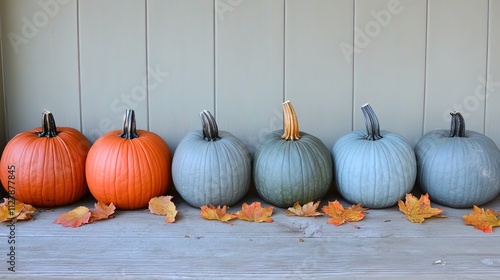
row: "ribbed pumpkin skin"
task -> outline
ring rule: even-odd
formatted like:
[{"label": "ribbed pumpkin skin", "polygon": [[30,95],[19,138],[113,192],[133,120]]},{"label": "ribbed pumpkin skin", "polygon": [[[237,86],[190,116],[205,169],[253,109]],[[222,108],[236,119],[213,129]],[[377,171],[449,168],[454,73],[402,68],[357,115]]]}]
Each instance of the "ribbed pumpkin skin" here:
[{"label": "ribbed pumpkin skin", "polygon": [[182,198],[191,205],[195,207],[200,207],[206,205],[224,205],[231,206],[243,198],[249,189],[251,178],[251,157],[246,147],[243,142],[228,132],[220,131],[218,135],[221,138],[216,141],[208,141],[204,139],[202,130],[188,133],[181,141],[175,151],[172,166],[172,176],[175,187]]},{"label": "ribbed pumpkin skin", "polygon": [[418,180],[423,191],[429,194],[431,200],[441,204],[456,208],[467,208],[476,205],[481,205],[495,198],[500,192],[500,151],[492,140],[482,134],[472,131],[465,131],[466,137],[449,137],[450,132],[446,130],[435,130],[424,135],[415,146],[418,165]]},{"label": "ribbed pumpkin skin", "polygon": [[338,190],[342,197],[354,204],[360,203],[364,206],[370,208],[384,208],[392,206],[400,199],[404,198],[405,194],[411,191],[415,183],[417,171],[414,151],[405,138],[397,134],[386,131],[380,131],[382,138],[375,141],[367,140],[367,131],[359,130],[350,133],[337,140],[333,147],[332,152],[335,168],[335,176]]},{"label": "ribbed pumpkin skin", "polygon": [[87,181],[90,191],[96,200],[108,204],[112,202],[118,209],[129,210],[147,207],[149,200],[154,197],[164,195],[167,191],[171,177],[170,169],[171,165],[171,153],[169,148],[162,138],[154,133],[142,130],[137,130],[138,138],[128,139],[117,136],[123,131],[115,130],[104,135],[93,144],[88,154],[86,164],[86,173]]},{"label": "ribbed pumpkin skin", "polygon": [[[42,131],[41,126],[31,131],[20,133],[8,142],[3,152],[0,164],[0,177],[4,187],[8,192],[8,184],[16,188],[14,196],[18,201],[41,207],[56,207],[72,203],[83,197],[88,191],[85,179],[85,162],[88,151],[91,145],[82,133],[73,128],[65,127],[57,127],[58,135],[54,137],[39,137],[36,133]],[[9,184],[8,166],[15,166],[15,184]]]},{"label": "ribbed pumpkin skin", "polygon": [[333,165],[331,156],[329,150],[319,138],[300,131],[300,140],[294,141],[287,141],[281,138],[283,134],[283,130],[279,130],[271,133],[266,136],[264,142],[257,149],[254,155],[253,170],[253,177],[257,192],[263,199],[269,203],[279,207],[290,207],[296,202],[303,204],[312,201],[318,200],[325,196],[331,186],[333,178]]}]

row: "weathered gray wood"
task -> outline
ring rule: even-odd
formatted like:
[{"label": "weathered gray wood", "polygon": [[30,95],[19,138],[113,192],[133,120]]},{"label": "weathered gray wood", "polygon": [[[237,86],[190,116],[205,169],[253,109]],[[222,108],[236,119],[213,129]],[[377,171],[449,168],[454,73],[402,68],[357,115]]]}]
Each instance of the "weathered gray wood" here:
[{"label": "weathered gray wood", "polygon": [[365,129],[364,119],[360,107],[368,102],[373,106],[381,123],[381,128],[400,134],[414,145],[422,135],[422,123],[425,77],[425,50],[427,1],[412,1],[362,0],[356,2],[356,8],[354,64],[354,125],[355,129]]},{"label": "weathered gray wood", "polygon": [[[306,218],[286,216],[282,208],[274,208],[273,223],[259,224],[237,220],[230,225],[214,221],[207,221],[198,216],[199,209],[191,207],[179,199],[173,199],[179,211],[178,220],[173,224],[166,224],[161,216],[153,215],[146,210],[118,211],[113,219],[97,222],[74,229],[62,227],[52,222],[61,214],[79,205],[92,206],[93,200],[88,198],[75,204],[50,211],[36,213],[36,221],[20,222],[16,223],[16,274],[6,274],[6,264],[2,261],[1,274],[25,279],[31,277],[59,277],[68,279],[109,278],[141,279],[154,278],[202,278],[206,279],[219,278],[309,279],[313,277],[321,279],[363,277],[382,279],[404,277],[415,278],[446,279],[494,279],[500,267],[500,258],[496,244],[500,241],[497,228],[492,234],[483,233],[463,224],[462,215],[470,213],[470,209],[452,209],[435,204],[432,206],[444,208],[447,218],[427,220],[424,224],[411,224],[396,207],[369,210],[365,219],[355,224],[359,229],[347,224],[337,227],[326,223],[328,217]],[[500,197],[483,207],[500,209]],[[251,194],[243,200],[249,203],[260,200]],[[0,230],[0,240],[7,238],[7,229]],[[339,198],[330,194],[322,204]],[[239,210],[239,205],[229,210],[234,213]]]},{"label": "weathered gray wood", "polygon": [[442,1],[429,1],[428,16],[427,56],[426,67],[426,93],[424,117],[424,132],[439,128],[450,128],[450,112],[455,110],[461,112],[465,119],[468,129],[484,132],[484,115],[485,105],[475,97],[476,87],[481,85],[480,79],[486,76],[487,32],[487,25],[488,1],[484,0],[473,1],[469,0],[444,0]]},{"label": "weathered gray wood", "polygon": [[282,117],[281,104],[284,100],[283,83],[283,57],[284,43],[283,39],[284,25],[284,0],[267,0],[239,1],[217,0],[215,16],[215,34],[216,40],[215,67],[216,71],[215,82],[216,87],[215,96],[215,116],[218,122],[220,129],[228,131],[238,137],[253,151],[262,141],[262,137],[274,129]]},{"label": "weathered gray wood", "polygon": [[[351,131],[353,125],[349,118],[352,114],[352,87],[352,64],[347,61],[349,59],[343,51],[343,44],[348,44],[352,46],[353,31],[352,27],[353,19],[353,5],[351,0],[334,1],[324,0],[307,1],[294,0],[286,2],[285,49],[285,99],[290,99],[298,115],[300,130],[307,132],[320,138],[330,150],[339,136]],[[281,122],[276,122],[277,128],[282,128]]]},{"label": "weathered gray wood", "polygon": [[80,107],[78,77],[77,15],[76,1],[66,1],[56,2],[52,5],[46,5],[41,1],[25,1],[7,0],[1,2],[3,12],[1,20],[2,38],[2,48],[6,110],[5,114],[8,121],[7,139],[10,139],[18,133],[40,126],[41,115],[44,109],[52,111],[59,126],[70,126],[80,130]]},{"label": "weathered gray wood", "polygon": [[150,129],[162,136],[173,150],[179,142],[189,131],[202,129],[198,114],[205,109],[214,111],[214,12],[213,1],[199,0],[167,0],[153,0],[148,2],[148,63],[150,71],[156,72],[149,77],[150,103]]},{"label": "weathered gray wood", "polygon": [[[496,0],[497,1],[490,1],[489,8],[489,25],[488,48],[488,60],[487,81],[483,80],[483,82],[487,82],[486,86],[484,83],[477,85],[477,87],[480,91],[474,95],[481,101],[486,100],[485,130],[485,134],[493,139],[498,146],[500,146],[500,130],[498,125],[498,121],[500,118],[500,111],[497,107],[500,102],[500,22],[500,1]],[[482,95],[484,93],[487,95]]]},{"label": "weathered gray wood", "polygon": [[80,28],[80,42],[81,91],[82,97],[81,103],[83,120],[83,131],[89,140],[93,141],[111,130],[120,129],[123,122],[123,116],[126,109],[135,109],[138,129],[148,129],[148,101],[149,95],[147,83],[146,52],[146,22],[145,1],[127,0],[90,0],[79,2]]}]

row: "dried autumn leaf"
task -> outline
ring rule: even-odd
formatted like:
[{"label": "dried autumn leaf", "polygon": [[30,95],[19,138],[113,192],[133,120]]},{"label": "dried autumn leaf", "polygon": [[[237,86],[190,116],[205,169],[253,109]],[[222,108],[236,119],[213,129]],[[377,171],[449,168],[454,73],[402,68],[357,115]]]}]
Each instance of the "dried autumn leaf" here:
[{"label": "dried autumn leaf", "polygon": [[95,208],[94,210],[90,210],[91,216],[89,220],[89,223],[93,222],[98,220],[107,219],[114,214],[116,208],[114,204],[112,203],[108,204],[110,205],[105,205],[107,204],[101,202],[97,202],[96,204],[95,202]]},{"label": "dried autumn leaf", "polygon": [[212,205],[209,206],[201,206],[201,211],[199,215],[204,218],[208,220],[217,220],[223,222],[225,222],[231,224],[229,221],[238,217],[234,214],[227,213],[227,206],[224,205],[222,208],[220,205],[216,207]]},{"label": "dried autumn leaf", "polygon": [[311,217],[322,216],[323,214],[317,211],[317,207],[318,208],[321,201],[318,201],[315,203],[312,201],[301,206],[299,202],[296,202],[293,207],[289,207],[289,208],[285,210],[286,215],[289,216],[296,216]]},{"label": "dried autumn leaf", "polygon": [[159,196],[161,197],[156,197],[152,198],[149,202],[149,209],[151,213],[158,215],[164,215],[165,217],[165,222],[167,223],[171,223],[175,222],[175,218],[178,212],[175,205],[171,200],[174,196]]},{"label": "dried autumn leaf", "polygon": [[68,212],[61,214],[53,223],[60,224],[64,227],[70,227],[75,228],[81,226],[81,225],[89,223],[89,222],[91,215],[90,209],[84,206],[80,206]]},{"label": "dried autumn leaf", "polygon": [[243,203],[241,210],[234,214],[236,215],[238,219],[254,222],[274,222],[270,217],[273,212],[273,206],[262,207],[260,202],[254,202],[249,205],[247,203]]},{"label": "dried autumn leaf", "polygon": [[480,230],[486,233],[490,233],[493,232],[493,227],[500,226],[500,218],[499,220],[500,213],[496,213],[491,209],[484,210],[483,208],[480,208],[474,204],[472,212],[468,215],[463,215],[464,223],[467,225],[472,225],[475,229]]},{"label": "dried autumn leaf", "polygon": [[327,222],[337,226],[341,225],[345,223],[355,222],[359,221],[363,219],[366,213],[367,208],[363,208],[361,204],[354,205],[345,209],[342,204],[336,200],[332,202],[328,202],[328,206],[323,206],[322,209],[325,213],[331,217]]},{"label": "dried autumn leaf", "polygon": [[399,210],[405,214],[408,220],[414,223],[423,223],[425,219],[435,217],[439,218],[443,218],[446,216],[439,215],[445,210],[431,207],[431,203],[429,199],[429,195],[427,194],[420,196],[420,199],[417,199],[413,194],[409,193],[410,194],[406,194],[405,202],[399,200],[398,202]]},{"label": "dried autumn leaf", "polygon": [[0,222],[5,222],[13,220],[19,221],[22,220],[28,220],[33,218],[32,215],[36,210],[32,205],[26,204],[20,202],[16,200],[4,198],[4,202],[0,206]]}]

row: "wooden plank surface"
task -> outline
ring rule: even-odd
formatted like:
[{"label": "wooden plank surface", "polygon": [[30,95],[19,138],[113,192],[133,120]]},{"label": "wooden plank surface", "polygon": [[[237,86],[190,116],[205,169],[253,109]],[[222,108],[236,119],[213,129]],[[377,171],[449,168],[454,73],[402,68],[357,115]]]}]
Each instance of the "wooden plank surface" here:
[{"label": "wooden plank surface", "polygon": [[214,113],[214,12],[213,1],[208,0],[149,0],[148,5],[148,68],[156,73],[149,78],[150,102],[150,129],[166,140],[173,151],[178,143],[189,131],[202,129],[198,113],[205,109]]},{"label": "wooden plank surface", "polygon": [[485,134],[494,140],[496,144],[500,147],[500,131],[498,121],[500,118],[500,110],[497,109],[500,104],[500,0],[491,0],[489,6],[489,25],[488,48],[488,68],[486,80],[481,80],[487,84],[481,82],[477,85],[478,93],[474,95],[481,101],[485,100],[486,104],[485,127]]},{"label": "wooden plank surface", "polygon": [[357,0],[356,5],[356,25],[354,51],[354,104],[353,112],[355,129],[365,129],[364,118],[360,107],[367,103],[371,104],[378,116],[382,129],[397,133],[403,136],[414,146],[422,134],[422,123],[425,77],[425,50],[427,1],[423,0],[416,1],[406,0],[401,1],[373,0]]},{"label": "wooden plank surface", "polygon": [[145,1],[127,0],[88,0],[79,2],[80,34],[81,93],[82,97],[81,103],[83,120],[83,133],[92,141],[112,130],[121,128],[123,121],[123,116],[126,109],[134,109],[137,121],[137,129],[148,129],[148,95],[146,59],[146,36]]},{"label": "wooden plank surface", "polygon": [[473,130],[484,133],[484,114],[485,108],[484,103],[477,99],[474,94],[477,86],[482,84],[479,79],[486,77],[487,35],[487,26],[488,0],[448,0],[434,1],[430,0],[428,11],[428,25],[426,75],[426,92],[424,118],[424,132],[439,128],[449,128],[450,124],[449,112],[454,111],[460,111],[464,117],[467,129]]},{"label": "wooden plank surface", "polygon": [[262,141],[262,137],[276,128],[282,118],[281,104],[284,96],[283,88],[284,12],[284,0],[268,0],[238,1],[216,0],[215,33],[216,40],[215,67],[216,71],[215,82],[215,115],[219,125],[219,129],[228,131],[238,137],[253,151]]},{"label": "wooden plank surface", "polygon": [[8,139],[23,131],[30,130],[41,125],[41,115],[44,109],[52,111],[58,126],[71,126],[80,130],[80,117],[78,77],[77,12],[76,1],[64,1],[48,4],[42,1],[25,1],[7,0],[1,2],[3,12],[1,20],[2,30],[2,53],[3,59],[6,118],[8,122],[7,133]]},{"label": "wooden plank surface", "polygon": [[[285,99],[291,100],[298,116],[300,129],[321,139],[330,150],[335,142],[339,137],[352,130],[352,123],[349,117],[352,113],[351,105],[352,99],[352,63],[347,62],[341,44],[352,44],[353,32],[352,28],[353,18],[353,5],[351,0],[334,1],[324,0],[305,1],[297,0],[286,1],[285,28],[285,60],[284,64],[285,80]],[[281,128],[281,123],[277,122],[277,128]]]},{"label": "wooden plank surface", "polygon": [[[274,208],[273,223],[260,224],[237,220],[230,225],[214,221],[207,221],[198,216],[199,210],[188,205],[180,199],[173,198],[179,211],[178,220],[173,224],[166,224],[163,217],[154,215],[145,210],[117,211],[113,219],[97,222],[74,229],[62,227],[52,222],[61,214],[79,205],[92,206],[93,199],[86,198],[76,204],[37,213],[36,220],[16,223],[16,273],[6,274],[6,262],[1,262],[0,275],[13,277],[17,279],[29,279],[34,277],[76,279],[100,278],[141,279],[155,278],[216,279],[254,278],[267,279],[321,279],[363,277],[374,279],[397,279],[401,277],[416,278],[445,279],[494,279],[498,274],[500,259],[497,246],[491,246],[500,242],[498,230],[490,234],[483,233],[463,224],[462,215],[470,213],[470,209],[454,209],[433,205],[444,209],[447,218],[427,220],[424,224],[411,224],[396,207],[369,210],[364,220],[355,224],[359,229],[348,224],[336,227],[326,222],[329,217],[307,218],[286,216],[282,208]],[[483,207],[498,209],[500,205],[500,197]],[[5,226],[0,231],[0,240],[5,240],[9,234]],[[243,201],[250,203],[259,199],[250,193]],[[339,198],[331,194],[323,201],[332,201]],[[234,206],[229,212],[237,212],[240,206]]]}]

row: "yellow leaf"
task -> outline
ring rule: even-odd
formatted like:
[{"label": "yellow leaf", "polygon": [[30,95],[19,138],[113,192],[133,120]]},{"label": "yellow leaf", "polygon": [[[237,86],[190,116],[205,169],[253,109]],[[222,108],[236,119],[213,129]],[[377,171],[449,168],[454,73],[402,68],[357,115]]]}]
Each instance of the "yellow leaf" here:
[{"label": "yellow leaf", "polygon": [[266,207],[262,207],[260,202],[254,202],[249,205],[247,203],[243,203],[241,210],[234,214],[236,215],[238,219],[254,222],[274,222],[270,217],[273,212],[273,206]]},{"label": "yellow leaf", "polygon": [[33,219],[32,215],[36,210],[34,207],[28,204],[25,204],[13,199],[4,198],[4,202],[0,206],[0,222],[5,222],[13,220],[19,221],[22,220],[28,220]]},{"label": "yellow leaf", "polygon": [[421,194],[420,199],[418,199],[410,193],[406,195],[405,202],[399,200],[398,202],[399,210],[404,213],[405,213],[408,220],[414,223],[423,223],[425,219],[434,217],[443,218],[446,216],[439,215],[445,210],[431,207],[431,202],[430,202],[428,194],[422,195]]},{"label": "yellow leaf", "polygon": [[500,226],[500,218],[499,220],[500,213],[496,213],[491,209],[484,210],[483,208],[480,208],[474,204],[472,212],[468,215],[463,215],[464,223],[467,225],[472,225],[475,229],[480,230],[486,233],[490,233],[493,232],[493,227]]},{"label": "yellow leaf", "polygon": [[317,211],[317,207],[318,208],[321,201],[318,201],[315,203],[312,201],[301,206],[299,202],[296,202],[293,207],[289,207],[285,212],[287,216],[297,216],[310,217],[314,217],[323,215],[322,213],[318,212]]},{"label": "yellow leaf", "polygon": [[363,219],[366,213],[367,208],[365,208],[360,204],[354,205],[345,209],[342,204],[336,200],[332,202],[328,202],[328,206],[323,206],[322,209],[325,213],[331,217],[327,222],[337,226],[341,225],[345,223],[355,222],[359,221]]},{"label": "yellow leaf", "polygon": [[171,223],[175,222],[175,218],[178,212],[175,205],[171,200],[174,197],[170,196],[159,196],[161,197],[156,197],[152,198],[149,202],[149,209],[151,213],[158,215],[164,215],[165,217],[165,222],[167,223]]},{"label": "yellow leaf", "polygon": [[201,211],[199,215],[204,218],[208,220],[217,220],[231,224],[229,221],[238,217],[234,214],[227,213],[227,209],[228,207],[224,205],[222,208],[220,205],[216,207],[212,205],[209,206],[201,206]]}]

